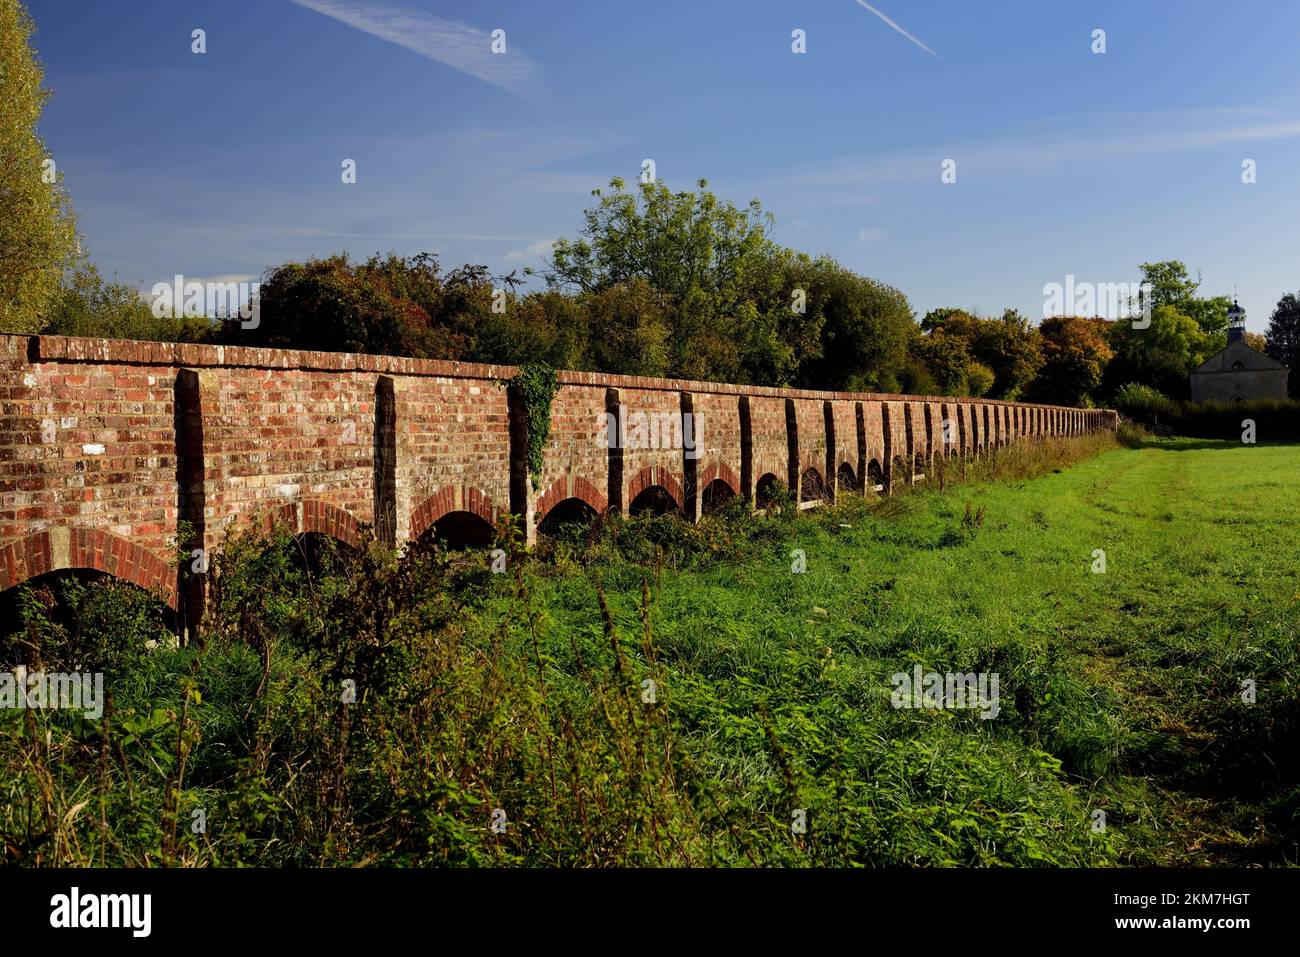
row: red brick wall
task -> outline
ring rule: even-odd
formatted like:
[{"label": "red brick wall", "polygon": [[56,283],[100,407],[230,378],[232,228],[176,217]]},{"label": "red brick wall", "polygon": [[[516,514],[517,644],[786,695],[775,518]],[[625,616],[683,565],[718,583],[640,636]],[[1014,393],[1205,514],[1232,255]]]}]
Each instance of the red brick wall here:
[{"label": "red brick wall", "polygon": [[701,494],[715,480],[724,480],[736,496],[745,496],[742,479],[742,445],[740,399],[738,395],[695,392],[690,394],[690,402],[701,431],[697,435],[698,457],[695,461],[695,486]]},{"label": "red brick wall", "polygon": [[[524,512],[529,532],[559,501],[576,496],[600,513],[612,505],[625,507],[650,483],[664,486],[679,504],[699,506],[697,492],[718,476],[751,499],[758,479],[770,472],[782,483],[812,467],[833,490],[838,465],[849,463],[859,484],[873,458],[891,474],[884,447],[909,464],[917,453],[941,449],[944,417],[954,421],[956,449],[980,447],[1016,435],[1115,428],[1115,413],[928,398],[816,392],[562,372],[538,489],[527,475],[518,406],[502,383],[517,372],[513,368],[376,356],[51,337],[0,336],[3,408],[0,418],[0,589],[59,568],[92,567],[160,591],[174,607],[178,600],[175,564],[178,521],[201,524],[205,546],[216,547],[228,526],[243,527],[258,515],[353,542],[376,520],[377,503],[394,517],[390,531],[397,544],[418,536],[449,511],[469,511],[488,521],[508,512]],[[701,456],[689,465],[677,447],[609,449],[601,436],[610,397],[632,411],[680,416],[684,402],[704,423]],[[826,412],[829,405],[835,433],[828,469]],[[787,411],[797,426],[792,459]],[[384,406],[392,417],[376,437]],[[866,455],[859,455],[859,407]]]},{"label": "red brick wall", "polygon": [[827,476],[827,433],[825,421],[825,404],[822,400],[797,398],[788,400],[793,409],[797,431],[797,473],[790,478],[791,484],[799,481],[798,493],[802,496],[802,475],[809,470],[814,470],[821,478],[824,486],[829,487],[832,476]]},{"label": "red brick wall", "polygon": [[772,474],[783,487],[788,484],[789,462],[785,401],[779,397],[750,397],[749,403],[753,454],[753,481],[756,485],[765,474]]},{"label": "red brick wall", "polygon": [[[0,545],[4,555],[0,575],[0,589],[77,560],[144,585],[156,582],[156,563],[168,561],[177,520],[176,447],[172,408],[174,376],[170,369],[116,364],[68,364],[28,355],[28,338],[0,335],[0,362],[4,369],[3,423],[0,427]],[[56,540],[52,551],[48,531],[75,528],[94,534]]]},{"label": "red brick wall", "polygon": [[833,492],[838,489],[838,473],[841,466],[847,464],[852,471],[855,485],[861,488],[863,463],[859,459],[859,435],[858,418],[859,402],[851,400],[836,400],[830,402],[834,427],[834,438],[833,461],[828,478],[828,482]]},{"label": "red brick wall", "polygon": [[206,545],[213,548],[227,527],[243,527],[256,516],[274,515],[295,530],[337,534],[341,529],[351,545],[356,542],[357,523],[373,524],[373,469],[374,375],[353,371],[325,374],[301,369],[215,368],[209,372],[214,389],[202,399],[203,447],[205,463]]},{"label": "red brick wall", "polygon": [[876,401],[863,401],[863,414],[866,433],[866,461],[863,466],[864,472],[861,481],[866,483],[866,474],[872,461],[876,462],[883,474],[887,464],[884,448],[884,441],[882,415],[883,403]]},{"label": "red brick wall", "polygon": [[[673,442],[666,425],[671,420],[679,430],[681,426],[681,393],[676,390],[619,389],[620,414],[628,417],[628,447],[623,449],[622,503],[625,510],[631,507],[638,495],[651,486],[663,487],[671,496],[679,509],[686,506],[686,494],[683,455],[680,438],[668,447],[664,447],[665,441]],[[644,435],[639,435],[638,422],[649,425]],[[651,441],[658,440],[660,447],[647,447],[647,436]]]},{"label": "red brick wall", "polygon": [[579,498],[599,514],[608,508],[609,451],[603,431],[607,392],[605,385],[568,384],[561,387],[552,404],[550,439],[544,455],[543,469],[536,493],[530,477],[528,488],[530,517],[535,527],[553,507],[568,498]]},{"label": "red brick wall", "polygon": [[[397,541],[416,540],[448,512],[470,512],[493,525],[499,516],[510,512],[510,438],[507,388],[485,378],[397,377],[394,382],[397,401]],[[365,465],[369,469],[371,459],[367,443]]]}]

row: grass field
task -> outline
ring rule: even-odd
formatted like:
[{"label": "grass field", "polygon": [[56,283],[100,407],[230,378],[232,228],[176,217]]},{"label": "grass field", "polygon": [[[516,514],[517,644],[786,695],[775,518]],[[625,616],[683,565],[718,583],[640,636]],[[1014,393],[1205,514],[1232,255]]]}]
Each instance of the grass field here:
[{"label": "grass field", "polygon": [[[892,860],[937,862],[994,859],[1022,840],[1025,859],[1200,864],[1297,859],[1297,645],[1300,640],[1300,446],[1254,447],[1194,441],[1161,441],[1112,450],[1038,479],[958,487],[796,522],[764,561],[687,568],[660,577],[652,621],[661,661],[670,661],[682,720],[706,738],[750,726],[750,751],[760,751],[755,715],[764,711],[791,734],[786,745],[803,771],[802,792],[834,826],[872,830]],[[998,719],[891,708],[889,676],[918,664],[937,672],[999,671],[1004,702]],[[589,588],[565,576],[539,593],[560,630],[594,628]],[[638,591],[635,575],[606,574],[628,630],[633,628]],[[720,754],[718,773],[736,787],[756,787],[765,769]],[[1105,810],[1108,840],[1061,841],[1056,828],[1085,834],[1092,809]],[[1015,815],[1045,810],[1049,844],[1071,848],[1064,857],[1032,845],[1041,837]],[[862,779],[829,784],[825,773],[852,750]],[[790,547],[805,551],[807,573],[791,574]],[[918,832],[916,856],[907,850],[908,832],[947,831],[948,842]],[[1242,701],[1243,679],[1256,682],[1256,703]],[[1105,551],[1105,573],[1096,573],[1095,550]]]},{"label": "grass field", "polygon": [[[986,479],[761,519],[735,513],[694,527],[669,519],[619,523],[562,541],[504,575],[489,575],[477,556],[404,561],[353,556],[307,578],[289,546],[234,545],[207,647],[163,650],[117,664],[114,731],[57,715],[3,719],[7,858],[31,863],[336,864],[1202,865],[1297,862],[1300,833],[1300,613],[1300,448],[1173,440],[1118,447],[1095,439],[1020,464],[1037,477]],[[893,674],[923,670],[998,675],[999,712],[893,707]],[[337,687],[353,675],[359,701],[340,708]],[[110,602],[81,613],[139,622]],[[39,617],[27,630],[59,637],[58,624]],[[185,827],[197,808],[209,823],[201,834]],[[42,721],[59,732],[43,745]]]}]

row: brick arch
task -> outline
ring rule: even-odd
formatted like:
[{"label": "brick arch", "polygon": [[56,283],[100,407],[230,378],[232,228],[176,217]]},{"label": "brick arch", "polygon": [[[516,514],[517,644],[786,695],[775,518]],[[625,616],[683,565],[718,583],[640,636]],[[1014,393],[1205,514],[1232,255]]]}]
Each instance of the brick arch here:
[{"label": "brick arch", "polygon": [[358,520],[344,509],[322,500],[310,499],[295,503],[287,503],[280,505],[262,519],[261,526],[263,532],[269,532],[275,523],[282,525],[294,534],[318,533],[335,539],[351,547],[359,547],[363,541]]},{"label": "brick arch", "polygon": [[64,569],[88,569],[102,572],[160,595],[173,612],[178,608],[176,567],[153,552],[124,538],[97,528],[57,526],[33,534],[0,548],[0,590],[6,590],[36,576]]},{"label": "brick arch", "polygon": [[663,487],[673,498],[679,508],[684,507],[685,500],[681,480],[668,469],[658,466],[647,466],[639,471],[627,484],[626,503],[629,508],[638,495],[647,488],[656,485]]},{"label": "brick arch", "polygon": [[412,511],[409,526],[409,535],[412,541],[418,539],[440,519],[452,512],[460,511],[472,513],[491,525],[495,525],[501,513],[488,494],[477,487],[450,485],[441,487]]},{"label": "brick arch", "polygon": [[840,480],[842,474],[847,468],[851,483],[851,490],[860,490],[864,488],[864,482],[859,474],[859,467],[850,461],[846,459],[839,462],[836,469],[835,478],[835,484],[837,489],[841,487]]},{"label": "brick arch", "polygon": [[559,503],[570,498],[576,498],[584,502],[594,510],[597,515],[603,515],[608,509],[607,497],[591,482],[581,476],[565,474],[554,480],[548,488],[540,495],[534,508],[535,519],[539,522]]},{"label": "brick arch", "polygon": [[724,462],[717,462],[710,465],[701,475],[698,481],[700,490],[706,489],[715,480],[721,480],[729,486],[734,494],[739,496],[741,492],[741,484],[739,478],[731,468]]},{"label": "brick arch", "polygon": [[808,465],[801,469],[798,477],[799,483],[799,500],[803,501],[805,495],[810,493],[804,482],[804,476],[810,472],[816,475],[821,487],[820,496],[829,496],[831,491],[831,485],[826,476],[824,468],[816,465]]}]

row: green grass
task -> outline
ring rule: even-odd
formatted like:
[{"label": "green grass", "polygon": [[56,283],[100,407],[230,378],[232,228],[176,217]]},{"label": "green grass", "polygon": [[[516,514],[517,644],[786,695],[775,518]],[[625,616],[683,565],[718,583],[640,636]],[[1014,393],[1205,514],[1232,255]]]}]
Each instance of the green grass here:
[{"label": "green grass", "polygon": [[[1296,833],[1297,606],[1300,601],[1300,449],[1182,440],[1115,449],[1045,477],[906,496],[902,513],[880,519],[870,505],[842,508],[792,524],[761,560],[742,564],[701,562],[660,575],[651,621],[681,724],[689,735],[715,743],[716,773],[733,789],[757,788],[768,774],[755,716],[764,712],[790,733],[787,748],[834,823],[867,808],[882,841],[894,837],[895,860],[938,862],[928,841],[924,855],[909,857],[897,828],[914,815],[931,828],[957,816],[969,830],[1025,840],[1029,858],[1040,835],[1003,828],[1005,816],[1050,807],[1052,828],[1082,830],[1086,809],[1106,810],[1110,847],[1091,837],[1053,860],[1175,864],[1294,860]],[[1003,713],[991,723],[945,713],[891,710],[889,676],[917,664],[938,672],[998,671]],[[595,629],[590,588],[566,576],[542,580],[536,595],[559,631]],[[637,593],[624,568],[595,573],[609,582],[620,625],[635,629]],[[829,782],[850,755],[862,779],[855,788]],[[954,861],[981,861],[982,845],[958,840]],[[806,552],[807,573],[790,573],[792,548]],[[1241,680],[1256,681],[1256,704],[1241,701]],[[907,796],[899,808],[876,802],[894,790]],[[1094,550],[1105,551],[1105,573],[1093,573]],[[967,506],[985,519],[978,529],[966,522]],[[720,745],[729,736],[746,742],[745,750]],[[904,781],[920,765],[930,778]]]},{"label": "green grass", "polygon": [[[289,545],[236,541],[217,564],[224,577],[205,647],[117,657],[115,717],[105,753],[100,728],[56,714],[0,715],[0,761],[6,774],[0,825],[7,860],[23,863],[508,865],[1195,865],[1296,863],[1300,827],[1300,708],[1297,696],[1300,447],[1140,441],[1127,449],[1096,438],[1013,450],[973,468],[967,483],[755,519],[737,510],[694,527],[669,519],[613,523],[524,556],[512,544],[512,575],[489,575],[484,556],[345,556],[306,577]],[[998,673],[1000,714],[987,721],[971,710],[894,709],[891,676],[919,665],[926,671]],[[206,834],[168,833],[199,807],[211,821]],[[337,688],[345,676],[357,680],[359,701],[342,708]],[[504,834],[489,827],[496,807],[509,818]],[[805,553],[806,572],[792,572],[793,549]],[[1255,682],[1256,702],[1242,701],[1243,680]],[[1095,550],[1105,550],[1105,574],[1093,572]]]}]

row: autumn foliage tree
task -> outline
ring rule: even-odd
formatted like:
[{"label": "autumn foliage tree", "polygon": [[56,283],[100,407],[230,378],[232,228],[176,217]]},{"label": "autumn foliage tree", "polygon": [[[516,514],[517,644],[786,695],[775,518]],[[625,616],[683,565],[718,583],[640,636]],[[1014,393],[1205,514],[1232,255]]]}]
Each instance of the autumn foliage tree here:
[{"label": "autumn foliage tree", "polygon": [[1038,401],[1064,405],[1080,405],[1089,402],[1100,385],[1106,368],[1114,356],[1109,340],[1109,323],[1104,319],[1066,316],[1044,318],[1039,327],[1043,363],[1032,389],[1032,397]]}]

